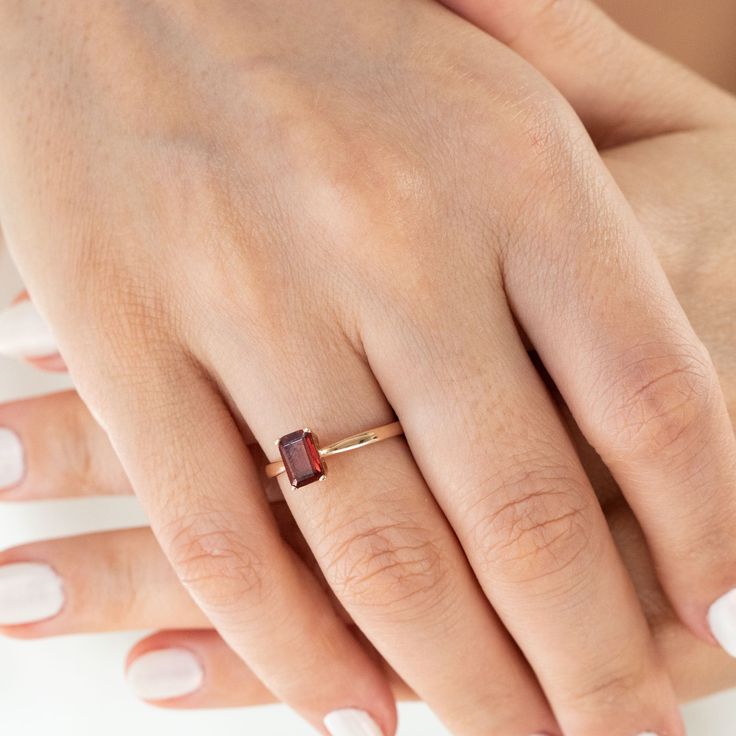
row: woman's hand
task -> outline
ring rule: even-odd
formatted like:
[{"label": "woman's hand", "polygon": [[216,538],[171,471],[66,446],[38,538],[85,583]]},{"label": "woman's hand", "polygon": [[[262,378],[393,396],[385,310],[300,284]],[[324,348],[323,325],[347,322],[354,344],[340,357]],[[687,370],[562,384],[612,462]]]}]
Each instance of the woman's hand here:
[{"label": "woman's hand", "polygon": [[[681,730],[671,691],[634,592],[571,441],[516,329],[521,325],[587,436],[615,474],[644,528],[679,614],[706,640],[708,606],[736,585],[734,438],[710,359],[688,324],[633,214],[614,185],[579,121],[552,87],[507,49],[431,3],[349,2],[302,3],[220,2],[77,2],[60,6],[0,1],[0,160],[7,175],[0,184],[0,218],[29,290],[52,326],[82,396],[106,428],[172,565],[208,618],[272,691],[318,725],[326,714],[354,707],[371,714],[387,735],[396,722],[384,674],[337,616],[316,580],[283,543],[259,488],[257,469],[242,440],[245,425],[274,460],[273,439],[308,422],[328,441],[400,417],[407,436],[337,460],[325,487],[283,494],[329,584],[369,640],[455,733],[678,734]],[[711,109],[684,110],[680,128],[707,122]],[[556,720],[507,630],[519,644],[554,709]]]},{"label": "woman's hand", "polygon": [[[61,578],[60,597],[44,601],[41,622],[29,622],[28,604],[16,600],[15,625],[9,625],[7,602],[0,585],[0,622],[6,635],[28,638],[108,630],[153,628],[164,629],[142,640],[128,656],[129,680],[140,697],[162,706],[180,708],[250,706],[274,702],[274,696],[213,629],[177,579],[149,529],[137,529],[24,545],[0,554],[0,579],[5,565],[30,562],[53,569]],[[715,360],[732,420],[736,423],[736,298],[736,213],[729,204],[736,193],[736,141],[729,131],[713,130],[666,136],[607,151],[603,156],[640,217],[685,311]],[[3,501],[18,501],[133,492],[108,439],[74,391],[0,406],[0,425],[17,437],[27,467],[5,454],[4,471],[22,479],[2,492]],[[736,685],[736,662],[693,636],[678,619],[662,592],[639,526],[609,473],[571,423],[570,429],[643,606],[657,646],[663,657],[682,703]],[[22,352],[44,370],[60,368],[46,328],[27,301],[21,315],[12,309],[0,315],[2,346],[14,354]],[[323,578],[286,505],[280,500],[271,503],[283,537],[304,558],[318,577]],[[385,664],[395,696],[400,699],[417,697]],[[263,490],[273,498],[280,494],[272,481]],[[35,348],[28,354],[28,339]]]},{"label": "woman's hand", "polygon": [[[151,628],[165,629],[142,640],[127,657],[130,684],[142,698],[163,706],[177,708],[248,706],[274,702],[273,695],[213,629],[181,585],[149,530],[135,529],[24,545],[0,554],[0,581],[7,565],[38,564],[36,574],[48,579],[47,567],[60,577],[62,585],[46,588],[48,595],[39,605],[38,586],[31,602],[15,599],[15,625],[10,625],[8,599],[0,583],[0,622],[6,635],[32,638],[72,633]],[[715,359],[732,419],[736,421],[736,296],[736,214],[729,203],[736,194],[736,143],[728,131],[699,132],[659,138],[606,152],[605,158],[640,216],[685,310]],[[17,437],[26,468],[4,455],[4,470],[12,466],[22,481],[1,493],[5,501],[22,501],[104,493],[133,492],[106,436],[74,391],[6,404],[0,408],[0,426]],[[662,592],[638,523],[607,471],[571,423],[570,430],[634,583],[656,642],[671,675],[681,702],[736,685],[736,663],[720,651],[698,640],[680,622]],[[284,502],[271,503],[282,535],[321,580],[319,569]],[[30,306],[23,311],[24,339],[45,347],[33,356],[34,362],[52,350],[44,324],[34,317]],[[412,698],[416,695],[386,666],[396,698]],[[0,337],[15,352],[24,347],[5,329]],[[272,482],[263,490],[273,497],[279,492]],[[46,369],[55,364],[45,355],[40,365]],[[13,313],[2,314],[2,324],[8,324]]]}]

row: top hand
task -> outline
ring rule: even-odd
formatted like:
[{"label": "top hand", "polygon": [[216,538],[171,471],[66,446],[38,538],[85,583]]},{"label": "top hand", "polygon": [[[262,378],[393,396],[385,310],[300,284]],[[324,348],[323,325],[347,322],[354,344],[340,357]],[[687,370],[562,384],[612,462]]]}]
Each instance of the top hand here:
[{"label": "top hand", "polygon": [[[503,47],[431,4],[326,2],[316,20],[305,3],[218,3],[106,2],[61,9],[2,1],[0,158],[11,175],[0,186],[2,224],[33,297],[52,323],[80,391],[106,426],[168,555],[200,605],[271,689],[317,724],[326,712],[352,705],[372,713],[387,734],[395,723],[384,677],[336,617],[318,587],[279,540],[237,427],[241,417],[272,457],[272,439],[308,422],[328,441],[399,416],[412,449],[396,439],[334,463],[327,487],[285,495],[329,582],[358,624],[397,670],[460,734],[527,733],[558,728],[530,674],[485,600],[489,598],[536,672],[565,734],[679,733],[674,699],[597,501],[515,327],[514,317],[534,344],[588,437],[616,474],[648,535],[678,609],[704,637],[707,606],[736,583],[733,539],[734,440],[709,357],[691,330],[633,216],[569,107],[550,85]],[[488,676],[488,662],[504,661],[503,681]],[[712,546],[702,546],[690,529],[707,529]],[[68,63],[49,64],[58,52]]]}]

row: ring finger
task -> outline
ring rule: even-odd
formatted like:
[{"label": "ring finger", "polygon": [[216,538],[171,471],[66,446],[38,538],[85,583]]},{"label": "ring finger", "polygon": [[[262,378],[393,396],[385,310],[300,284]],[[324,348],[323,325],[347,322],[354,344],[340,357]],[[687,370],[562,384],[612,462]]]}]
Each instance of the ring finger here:
[{"label": "ring finger", "polygon": [[[284,496],[327,581],[346,610],[378,651],[457,734],[524,734],[558,731],[531,671],[482,594],[453,533],[428,490],[403,439],[393,438],[361,451],[340,456],[331,463],[327,482],[299,490],[282,481]],[[306,358],[298,364],[280,360],[279,385],[258,373],[261,369],[273,375],[274,348],[261,347],[258,364],[239,353],[237,345],[232,355],[221,355],[215,371],[227,386],[240,387],[232,396],[262,447],[273,447],[273,439],[309,423],[326,443],[390,421],[391,412],[366,363],[352,350],[335,347],[327,370],[322,360]],[[253,371],[252,384],[274,386],[270,396],[249,392],[242,380],[243,366]],[[309,387],[294,401],[289,386]],[[294,344],[287,339],[272,344]],[[494,676],[500,667],[504,676]]]}]

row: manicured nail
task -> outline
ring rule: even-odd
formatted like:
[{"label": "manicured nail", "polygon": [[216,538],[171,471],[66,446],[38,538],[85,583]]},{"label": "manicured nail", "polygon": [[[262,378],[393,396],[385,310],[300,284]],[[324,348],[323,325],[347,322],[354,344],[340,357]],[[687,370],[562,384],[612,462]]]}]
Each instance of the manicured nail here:
[{"label": "manicured nail", "polygon": [[167,648],[146,652],[134,660],[127,670],[127,679],[135,694],[143,700],[164,700],[181,697],[197,691],[202,686],[204,679],[204,671],[198,659],[189,650],[182,648]]},{"label": "manicured nail", "polygon": [[638,736],[659,736],[654,732],[649,731],[645,732],[642,732],[637,735]]},{"label": "manicured nail", "polygon": [[4,427],[0,427],[0,490],[14,486],[22,480],[24,473],[24,452],[22,444],[17,434],[13,431]]},{"label": "manicured nail", "polygon": [[364,711],[356,709],[344,709],[331,712],[324,719],[324,724],[331,736],[382,736],[382,731],[372,718]]},{"label": "manicured nail", "polygon": [[44,563],[13,563],[0,566],[0,624],[5,626],[25,624],[45,620],[58,614],[63,607],[65,598],[61,579],[52,568]]},{"label": "manicured nail", "polygon": [[712,634],[724,650],[733,657],[736,657],[736,588],[721,597],[710,607],[707,618]]},{"label": "manicured nail", "polygon": [[0,312],[0,355],[12,357],[23,357],[38,358],[56,354],[58,350],[55,340],[48,326],[30,300],[24,300],[13,305]]}]

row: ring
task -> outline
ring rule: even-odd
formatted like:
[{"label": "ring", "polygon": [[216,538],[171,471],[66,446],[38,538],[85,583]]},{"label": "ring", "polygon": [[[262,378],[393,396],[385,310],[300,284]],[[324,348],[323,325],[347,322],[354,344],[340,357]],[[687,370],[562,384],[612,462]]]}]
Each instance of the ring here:
[{"label": "ring", "polygon": [[322,458],[350,451],[394,437],[402,435],[403,430],[399,421],[356,434],[324,447],[319,447],[316,436],[307,428],[290,433],[281,437],[276,443],[282,459],[266,465],[266,474],[268,478],[273,478],[283,473],[287,474],[292,487],[301,488],[314,482],[325,480],[327,469]]}]

